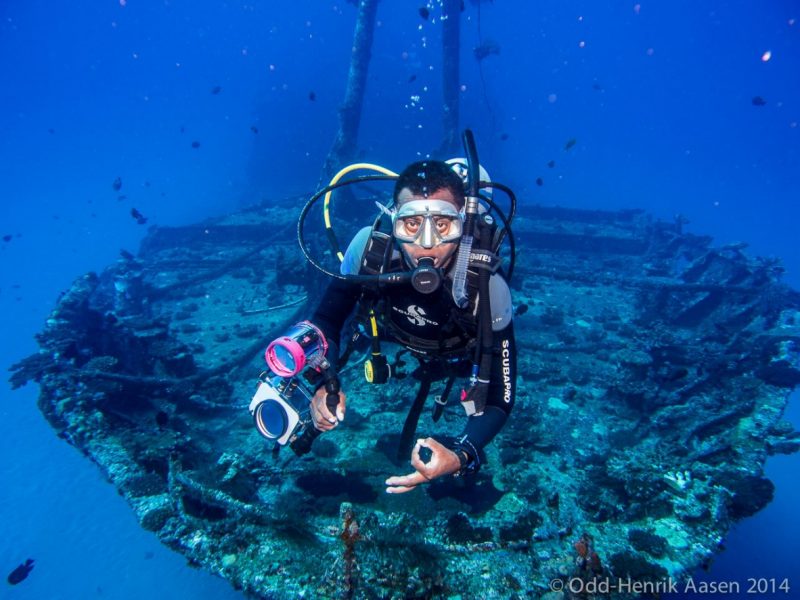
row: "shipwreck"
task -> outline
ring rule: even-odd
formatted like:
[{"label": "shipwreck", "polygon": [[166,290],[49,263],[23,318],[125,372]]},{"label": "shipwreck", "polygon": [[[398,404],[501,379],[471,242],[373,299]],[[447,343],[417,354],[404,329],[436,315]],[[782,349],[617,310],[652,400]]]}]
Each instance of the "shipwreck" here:
[{"label": "shipwreck", "polygon": [[[401,498],[383,494],[383,479],[397,470],[391,449],[409,408],[394,399],[407,396],[413,362],[395,354],[396,377],[383,386],[368,386],[356,367],[341,374],[352,400],[345,425],[317,440],[307,458],[277,452],[257,434],[247,408],[268,341],[308,312],[325,278],[299,257],[288,204],[302,207],[299,197],[278,210],[265,204],[189,227],[153,227],[135,256],[125,255],[102,272],[83,275],[62,295],[38,338],[41,351],[13,366],[12,385],[35,381],[40,386],[39,407],[58,435],[95,462],[130,504],[142,525],[195,565],[219,574],[252,597],[404,597],[542,595],[553,578],[595,577],[602,573],[644,581],[681,577],[711,560],[731,525],[769,504],[774,486],[762,473],[768,455],[798,451],[800,436],[782,416],[791,390],[800,380],[800,295],[780,282],[781,268],[777,260],[748,257],[743,244],[714,248],[710,238],[683,232],[681,222],[662,223],[637,210],[610,212],[531,206],[518,216],[519,255],[514,282],[520,378],[515,414],[489,450],[490,465],[470,482],[439,482]],[[437,429],[459,426],[460,406],[448,406]],[[434,424],[423,414],[419,430],[430,431]]]},{"label": "shipwreck", "polygon": [[[248,410],[267,345],[287,325],[307,316],[327,279],[303,260],[295,241],[296,217],[306,199],[288,197],[185,227],[152,227],[136,255],[127,252],[101,272],[81,275],[59,299],[38,338],[40,351],[12,366],[11,385],[39,384],[39,408],[58,435],[96,464],[128,502],[142,525],[194,565],[217,574],[252,598],[570,597],[553,591],[552,582],[612,576],[646,582],[683,577],[712,560],[731,526],[769,504],[775,487],[763,474],[768,456],[800,450],[800,434],[782,417],[791,391],[800,381],[800,294],[782,283],[779,260],[748,256],[745,243],[716,247],[709,237],[686,232],[683,219],[663,223],[638,210],[604,211],[523,205],[514,223],[518,258],[512,283],[519,362],[518,396],[512,418],[489,449],[489,465],[470,481],[438,481],[403,497],[383,494],[385,477],[398,473],[394,451],[406,414],[414,361],[388,346],[395,376],[382,386],[368,386],[357,361],[340,375],[351,399],[345,424],[315,442],[308,456],[275,451],[256,431]],[[338,136],[324,167],[329,175],[354,156],[378,0],[361,0]],[[452,155],[458,136],[458,1],[446,0],[442,8],[452,17],[443,21],[444,139],[437,155]],[[456,431],[464,414],[455,401],[436,425],[436,432]],[[421,432],[434,431],[426,412],[418,425]],[[326,242],[321,234],[311,242],[321,249]]]}]

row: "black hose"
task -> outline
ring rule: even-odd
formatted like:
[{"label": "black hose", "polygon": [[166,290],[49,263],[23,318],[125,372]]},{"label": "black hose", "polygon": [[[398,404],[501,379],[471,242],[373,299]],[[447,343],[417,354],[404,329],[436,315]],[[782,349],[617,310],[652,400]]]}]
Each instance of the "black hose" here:
[{"label": "black hose", "polygon": [[480,169],[476,146],[473,134],[470,129],[465,129],[463,135],[463,143],[466,155],[468,166],[468,183],[467,190],[468,196],[476,197],[478,193],[480,177]]},{"label": "black hose", "polygon": [[[481,200],[489,206],[490,211],[494,211],[503,224],[503,229],[498,240],[497,248],[501,244],[506,235],[508,236],[510,257],[509,258],[509,266],[505,274],[505,279],[510,283],[513,274],[515,263],[515,239],[510,225],[511,221],[493,201],[485,196],[481,196]],[[513,193],[507,186],[487,183],[482,185],[482,187],[496,186],[512,198],[513,198]],[[515,198],[512,201],[512,210],[514,210]]]},{"label": "black hose", "polygon": [[481,183],[481,187],[489,187],[498,189],[505,193],[510,198],[510,209],[507,218],[508,222],[511,223],[516,215],[517,201],[515,193],[511,189],[510,187],[498,182],[493,182],[489,183]]},{"label": "black hose", "polygon": [[[384,276],[358,275],[342,275],[328,270],[314,259],[308,250],[304,233],[304,226],[306,218],[312,207],[329,191],[356,183],[371,181],[384,181],[395,180],[396,176],[382,175],[369,175],[351,179],[343,180],[323,188],[316,192],[309,200],[302,209],[298,219],[297,232],[297,237],[299,245],[303,254],[310,264],[327,276],[356,283],[363,283],[377,285],[391,285],[398,282],[408,280],[411,274],[388,274]],[[498,241],[498,246],[507,235],[509,242],[509,266],[506,272],[506,280],[511,281],[515,264],[515,240],[511,227],[511,223],[515,215],[517,202],[514,192],[507,186],[498,182],[477,182],[480,188],[490,187],[500,190],[508,196],[510,201],[509,215],[505,215],[497,204],[485,196],[481,196],[481,200],[486,203],[504,225]],[[337,242],[334,248],[335,253],[339,251]],[[335,235],[331,241],[329,234],[329,241],[335,242]],[[474,172],[470,167],[469,173]]]},{"label": "black hose", "polygon": [[[329,191],[351,184],[366,181],[380,181],[395,180],[397,176],[381,175],[370,175],[341,181],[323,188],[316,192],[309,200],[302,209],[298,219],[297,232],[297,239],[303,254],[310,264],[326,275],[338,279],[357,281],[354,277],[365,277],[364,282],[375,278],[372,276],[346,276],[332,272],[327,270],[313,258],[308,251],[303,229],[306,217],[315,203]],[[332,239],[329,235],[329,239],[334,247],[335,252],[339,251],[337,247],[339,245],[334,235]]]}]

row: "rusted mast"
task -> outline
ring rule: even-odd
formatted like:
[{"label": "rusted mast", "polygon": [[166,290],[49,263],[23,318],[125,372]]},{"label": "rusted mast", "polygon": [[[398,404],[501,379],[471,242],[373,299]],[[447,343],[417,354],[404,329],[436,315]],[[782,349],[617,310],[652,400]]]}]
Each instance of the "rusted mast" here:
[{"label": "rusted mast", "polygon": [[443,13],[442,22],[443,82],[443,139],[437,154],[441,156],[452,156],[459,150],[459,113],[460,77],[459,71],[460,23],[461,4],[459,0],[444,0],[442,7]]},{"label": "rusted mast", "polygon": [[359,4],[344,102],[339,109],[339,129],[332,147],[325,161],[324,172],[329,177],[333,175],[341,165],[352,160],[355,152],[371,53],[371,47],[373,42],[378,0],[361,0]]}]

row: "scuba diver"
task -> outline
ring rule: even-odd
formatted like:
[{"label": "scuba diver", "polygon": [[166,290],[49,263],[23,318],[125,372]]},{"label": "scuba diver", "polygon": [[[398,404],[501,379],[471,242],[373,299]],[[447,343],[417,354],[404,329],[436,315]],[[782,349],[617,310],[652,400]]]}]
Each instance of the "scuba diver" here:
[{"label": "scuba diver", "polygon": [[[338,343],[345,325],[354,315],[365,317],[371,331],[371,356],[364,366],[367,381],[385,384],[392,370],[380,349],[380,337],[400,344],[419,360],[420,387],[401,433],[398,457],[410,457],[414,472],[386,479],[387,493],[403,493],[448,474],[457,477],[476,473],[485,461],[484,449],[503,427],[513,407],[516,389],[516,359],[510,290],[500,267],[499,248],[505,235],[509,235],[513,267],[513,243],[508,220],[491,200],[492,188],[486,172],[478,163],[470,131],[464,133],[468,159],[426,160],[413,163],[398,175],[379,168],[387,177],[395,180],[391,207],[378,205],[382,214],[373,224],[358,231],[341,257],[340,273],[327,272],[309,257],[302,235],[303,211],[299,228],[301,247],[311,263],[333,277],[310,320],[302,322],[270,345],[265,356],[273,373],[283,377],[276,385],[265,378],[250,406],[260,433],[283,444],[289,443],[297,455],[308,452],[315,436],[335,429],[346,417],[347,397],[336,375],[349,356],[349,349],[339,355]],[[435,398],[434,421],[438,420],[456,378],[469,378],[469,387],[461,392],[461,403],[469,417],[459,437],[428,437],[414,440],[418,419],[433,381],[446,380],[443,394]],[[298,401],[286,402],[293,390],[303,387],[291,378],[304,368],[310,385]],[[510,196],[514,210],[513,192],[496,182]],[[491,212],[506,226],[499,229]]]}]

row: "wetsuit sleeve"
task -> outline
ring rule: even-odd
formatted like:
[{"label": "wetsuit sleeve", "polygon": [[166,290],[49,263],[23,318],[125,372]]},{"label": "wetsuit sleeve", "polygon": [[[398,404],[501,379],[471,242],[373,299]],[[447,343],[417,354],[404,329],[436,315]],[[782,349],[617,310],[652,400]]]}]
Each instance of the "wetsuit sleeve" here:
[{"label": "wetsuit sleeve", "polygon": [[504,425],[514,405],[516,390],[516,378],[517,374],[516,353],[513,322],[509,322],[502,330],[494,332],[493,340],[494,344],[492,366],[486,407],[482,414],[469,417],[462,435],[467,437],[470,443],[478,449],[482,449],[494,438]]},{"label": "wetsuit sleeve", "polygon": [[339,366],[339,350],[338,346],[343,325],[355,307],[361,292],[360,286],[335,278],[328,286],[319,304],[310,321],[322,330],[329,344],[328,358],[336,370]]},{"label": "wetsuit sleeve", "polygon": [[[328,357],[335,369],[339,368],[339,350],[338,345],[340,340],[342,327],[353,310],[357,302],[361,292],[360,286],[340,279],[333,279],[325,291],[318,307],[310,320],[321,329],[329,343]],[[360,259],[369,240],[371,227],[365,227],[358,232],[348,246],[340,270],[341,274],[357,274],[360,267]]]}]

